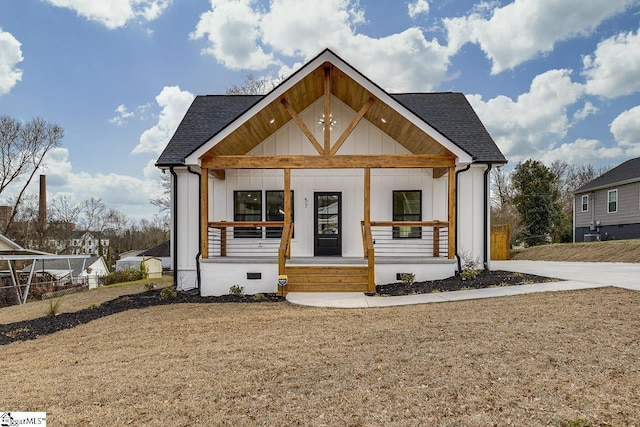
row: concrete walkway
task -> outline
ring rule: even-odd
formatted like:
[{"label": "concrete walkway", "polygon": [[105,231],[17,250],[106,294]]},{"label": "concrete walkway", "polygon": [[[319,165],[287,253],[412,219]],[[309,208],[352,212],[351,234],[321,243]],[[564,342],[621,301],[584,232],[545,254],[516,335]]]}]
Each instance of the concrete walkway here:
[{"label": "concrete walkway", "polygon": [[491,261],[491,270],[503,270],[533,274],[561,279],[566,281],[503,287],[401,296],[388,297],[376,296],[369,297],[360,292],[330,293],[308,293],[292,292],[287,294],[287,300],[292,304],[321,307],[346,308],[358,308],[381,307],[455,301],[500,297],[540,292],[577,290],[613,286],[640,291],[640,264],[616,263],[585,263],[534,261]]}]

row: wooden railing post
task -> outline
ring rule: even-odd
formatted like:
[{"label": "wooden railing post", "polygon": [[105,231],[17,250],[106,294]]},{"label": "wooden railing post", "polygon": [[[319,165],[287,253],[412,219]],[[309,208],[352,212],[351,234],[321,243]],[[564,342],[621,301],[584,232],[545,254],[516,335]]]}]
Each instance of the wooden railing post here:
[{"label": "wooden railing post", "polygon": [[435,220],[436,224],[433,227],[433,257],[439,257],[440,255],[440,229],[439,224],[436,223],[439,222]]}]

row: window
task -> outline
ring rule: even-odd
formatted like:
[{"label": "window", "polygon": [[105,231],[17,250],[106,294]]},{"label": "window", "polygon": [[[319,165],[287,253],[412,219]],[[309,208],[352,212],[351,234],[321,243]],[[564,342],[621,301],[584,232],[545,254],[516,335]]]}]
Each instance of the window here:
[{"label": "window", "polygon": [[[266,206],[265,221],[284,221],[284,191],[265,191],[266,199]],[[282,227],[266,227],[266,238],[281,238],[282,234]],[[293,198],[293,191],[291,191],[291,221],[293,221],[294,216],[293,205],[294,207]]]},{"label": "window", "polygon": [[617,211],[618,194],[618,190],[614,190],[609,190],[608,193],[608,213],[616,213]]},{"label": "window", "polygon": [[[243,221],[260,222],[262,219],[262,191],[234,191],[234,221]],[[261,228],[257,227],[234,227],[234,238],[260,238],[262,234]]]},{"label": "window", "polygon": [[[263,215],[263,196],[262,191],[234,191],[234,221],[241,221],[258,222],[262,221]],[[266,221],[284,221],[284,191],[265,191],[265,212],[264,216]],[[239,238],[262,238],[262,227],[234,227],[234,237]],[[280,238],[282,234],[282,227],[266,227],[266,238]],[[291,196],[292,210],[291,219],[293,222],[293,190]]]},{"label": "window", "polygon": [[588,204],[589,196],[587,195],[582,195],[582,212],[587,212],[588,210]]},{"label": "window", "polygon": [[[421,202],[421,191],[393,191],[393,221],[421,221],[422,217],[421,212],[422,203]],[[421,227],[399,226],[393,227],[393,238],[421,238]]]}]

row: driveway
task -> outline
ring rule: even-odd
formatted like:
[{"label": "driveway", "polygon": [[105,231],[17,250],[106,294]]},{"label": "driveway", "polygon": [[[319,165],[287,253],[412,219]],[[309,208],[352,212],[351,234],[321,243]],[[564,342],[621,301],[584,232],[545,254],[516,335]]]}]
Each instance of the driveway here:
[{"label": "driveway", "polygon": [[491,261],[491,270],[504,270],[539,275],[577,282],[602,285],[613,286],[640,291],[640,263],[604,263],[576,262],[534,261],[512,261]]}]

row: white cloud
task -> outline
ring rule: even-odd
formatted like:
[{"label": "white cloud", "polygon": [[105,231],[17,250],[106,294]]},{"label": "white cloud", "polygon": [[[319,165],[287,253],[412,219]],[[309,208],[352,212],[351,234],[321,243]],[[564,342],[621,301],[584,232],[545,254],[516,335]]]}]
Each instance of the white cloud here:
[{"label": "white cloud", "polygon": [[117,124],[117,126],[121,126],[127,123],[128,119],[134,118],[136,113],[128,111],[125,105],[121,104],[115,110],[116,114],[113,118],[109,119],[109,123]]},{"label": "white cloud", "polygon": [[602,145],[600,141],[592,139],[584,139],[580,138],[572,142],[563,144],[546,152],[542,153],[540,158],[545,164],[549,164],[555,160],[561,160],[573,165],[590,164],[597,164],[604,160],[617,159],[625,154],[620,147],[606,147]]},{"label": "white cloud", "polygon": [[253,0],[211,0],[211,10],[202,14],[195,30],[190,36],[193,39],[207,38],[211,46],[202,52],[210,54],[229,69],[262,69],[277,63],[271,54],[267,54],[259,44],[261,15],[252,9]]},{"label": "white cloud", "polygon": [[579,110],[575,112],[573,117],[575,122],[580,121],[581,121],[587,118],[588,116],[596,114],[599,110],[598,108],[594,106],[591,102],[587,101],[586,101],[582,109]]},{"label": "white cloud", "polygon": [[623,112],[614,119],[610,126],[610,130],[621,147],[625,149],[627,156],[636,156],[640,155],[640,106],[637,106]]},{"label": "white cloud", "polygon": [[171,4],[173,0],[111,0],[107,1],[85,0],[46,0],[51,4],[58,7],[68,8],[74,11],[79,15],[90,20],[98,22],[110,29],[114,29],[122,27],[132,20],[137,18],[148,21],[158,18],[164,10]]},{"label": "white cloud", "polygon": [[[253,0],[211,0],[212,10],[202,15],[192,38],[208,38],[209,48],[205,50],[228,68],[263,69],[274,65],[280,67],[280,75],[286,75],[291,71],[277,56],[295,57],[304,62],[328,46],[347,60],[355,67],[390,91],[430,90],[449,78],[447,74],[449,59],[447,48],[434,39],[428,41],[419,27],[411,27],[402,32],[379,38],[374,38],[357,32],[357,26],[365,22],[364,13],[356,0],[273,0],[265,10]],[[313,17],[313,25],[309,25],[308,21],[299,17]]]},{"label": "white cloud", "polygon": [[140,137],[140,143],[133,149],[132,153],[151,153],[160,154],[167,144],[194,99],[194,95],[187,91],[183,91],[176,85],[171,87],[164,87],[161,92],[156,98],[156,102],[162,109],[159,116],[158,123],[151,128],[146,130]]},{"label": "white cloud", "polygon": [[623,11],[637,0],[517,0],[505,6],[494,8],[491,13],[474,11],[469,16],[443,19],[448,32],[450,53],[454,55],[466,42],[477,43],[492,62],[492,74],[496,74],[516,66],[541,54],[552,51],[556,42],[590,34],[603,20]]},{"label": "white cloud", "polygon": [[634,34],[633,32],[618,34],[599,43],[593,55],[583,56],[584,69],[583,74],[587,79],[586,85],[588,93],[609,98],[630,94],[640,91],[640,29]]},{"label": "white cloud", "polygon": [[565,136],[571,124],[566,110],[582,96],[584,89],[582,85],[570,81],[571,70],[549,70],[535,77],[532,82],[529,92],[520,95],[515,101],[503,95],[484,102],[481,95],[469,95],[467,98],[505,155],[512,161],[516,161],[540,157],[555,146]]},{"label": "white cloud", "polygon": [[429,10],[429,3],[425,0],[416,0],[415,2],[411,2],[407,3],[409,16],[414,19],[420,14],[428,14]]},{"label": "white cloud", "polygon": [[[157,209],[149,204],[149,198],[161,191],[159,172],[154,175],[151,171],[147,171],[149,164],[145,169],[145,179],[112,173],[106,174],[92,174],[84,171],[74,172],[69,156],[68,148],[53,148],[47,155],[45,161],[47,165],[47,182],[49,197],[53,198],[58,194],[71,194],[76,204],[90,198],[90,197],[99,198],[109,207],[125,213],[128,217],[138,219],[145,218],[149,219]],[[31,190],[37,191],[34,183]]]},{"label": "white cloud", "polygon": [[0,95],[8,93],[22,77],[22,70],[16,68],[16,65],[23,60],[21,48],[21,44],[10,32],[4,32],[0,27]]}]

